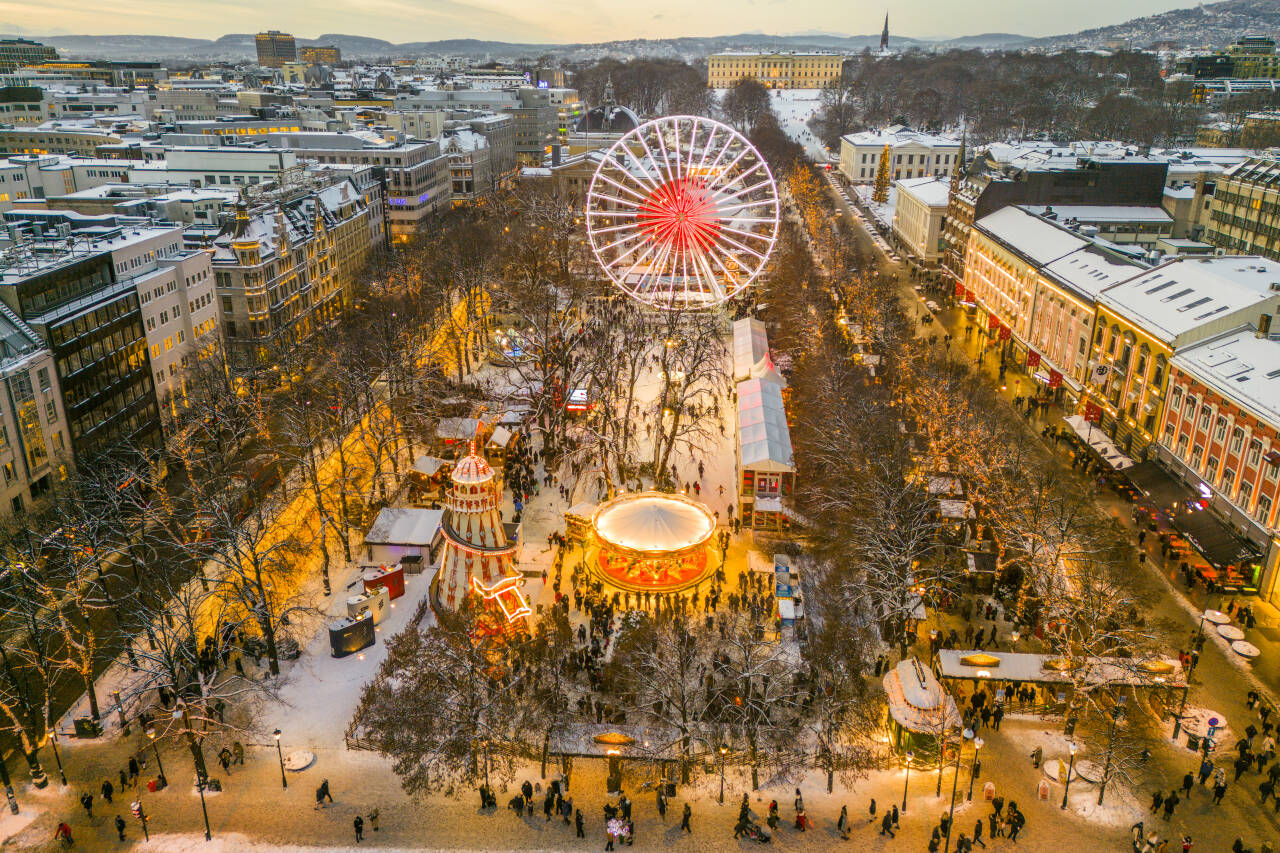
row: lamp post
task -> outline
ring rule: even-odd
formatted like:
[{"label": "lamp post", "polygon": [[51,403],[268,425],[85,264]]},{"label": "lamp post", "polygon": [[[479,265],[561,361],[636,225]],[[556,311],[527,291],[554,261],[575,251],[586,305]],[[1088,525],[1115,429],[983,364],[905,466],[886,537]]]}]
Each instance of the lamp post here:
[{"label": "lamp post", "polygon": [[723,805],[724,801],[725,773],[725,757],[727,753],[727,746],[721,745],[718,750],[720,767],[720,782],[719,803]]},{"label": "lamp post", "polygon": [[191,726],[187,706],[184,701],[179,700],[173,712],[173,719],[181,721],[191,747],[193,762],[196,774],[197,789],[200,797],[205,828],[205,835],[206,841],[211,840],[211,831],[204,791],[207,780],[207,775],[204,764],[202,752],[196,735]]},{"label": "lamp post", "polygon": [[904,779],[904,789],[902,807],[904,814],[907,809],[907,800],[909,777],[910,764],[914,757],[914,752],[909,750],[906,754],[906,761]]},{"label": "lamp post", "polygon": [[[1181,731],[1181,722],[1185,710],[1192,674],[1194,670],[1196,657],[1193,655],[1193,662],[1186,672],[1186,684],[1184,688],[1179,710],[1175,718],[1175,724],[1172,737],[1176,742]],[[1202,610],[1198,626],[1196,646],[1198,647],[1203,642],[1204,634],[1203,628],[1208,610]]]},{"label": "lamp post", "polygon": [[979,751],[984,744],[983,738],[975,737],[973,741],[974,750],[973,759],[971,767],[971,774],[967,797],[967,801],[972,801],[974,783],[978,761],[978,755]]},{"label": "lamp post", "polygon": [[1074,761],[1078,748],[1077,744],[1074,740],[1069,744],[1070,759],[1068,772],[1065,783],[1063,799],[1061,805],[1061,809],[1066,810],[1068,807],[1068,797],[1071,780],[1073,773]]},{"label": "lamp post", "polygon": [[284,766],[281,747],[281,739],[282,733],[280,729],[275,729],[273,733],[277,749],[278,757],[280,765],[282,784],[282,788],[287,789],[288,785]]},{"label": "lamp post", "polygon": [[957,788],[961,753],[964,740],[974,739],[975,735],[974,731],[970,729],[963,729],[962,734],[962,740],[957,743],[955,770],[953,777],[953,784],[946,835],[944,846],[944,853],[949,853],[949,847],[954,821],[954,811]]},{"label": "lamp post", "polygon": [[50,741],[55,760],[59,773],[62,786],[66,787],[68,783],[66,778],[64,769],[61,761],[57,743],[57,737],[56,730],[51,729],[49,733],[50,735]]},{"label": "lamp post", "polygon": [[156,758],[160,780],[167,783],[165,777],[165,773],[156,741],[156,733],[154,728],[148,727],[145,732],[151,743]]}]

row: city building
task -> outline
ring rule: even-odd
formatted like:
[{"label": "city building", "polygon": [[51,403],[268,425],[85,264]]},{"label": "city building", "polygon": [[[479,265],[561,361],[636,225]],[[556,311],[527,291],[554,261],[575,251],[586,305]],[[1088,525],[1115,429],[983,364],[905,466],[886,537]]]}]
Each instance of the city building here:
[{"label": "city building", "polygon": [[1276,42],[1273,37],[1257,35],[1245,35],[1223,52],[1192,55],[1179,62],[1176,67],[1177,74],[1200,80],[1231,78],[1237,79],[1280,78],[1280,57],[1276,52]]},{"label": "city building", "polygon": [[273,30],[258,33],[255,38],[258,65],[266,67],[278,68],[286,62],[294,62],[299,58],[294,37],[289,34]]},{"label": "city building", "polygon": [[1125,453],[1136,454],[1150,445],[1161,423],[1167,388],[1169,359],[1190,345],[1245,325],[1256,327],[1263,315],[1275,316],[1280,307],[1280,263],[1259,257],[1179,257],[1103,290],[1099,296],[1093,341],[1090,350],[1090,375],[1084,391],[1098,411],[1098,423]]},{"label": "city building", "polygon": [[387,217],[393,240],[406,240],[421,231],[428,218],[451,208],[452,184],[449,156],[441,150],[440,141],[406,141],[401,137],[387,138],[368,132],[345,133],[288,133],[270,134],[268,144],[274,149],[283,149],[298,157],[321,164],[368,165],[382,169],[385,177]]},{"label": "city building", "polygon": [[1266,556],[1265,561],[1247,562],[1240,567],[1242,592],[1258,591],[1265,600],[1276,601],[1280,596],[1280,580],[1277,576],[1280,547],[1276,528],[1280,521],[1280,368],[1280,341],[1273,337],[1266,317],[1258,329],[1249,326],[1233,329],[1175,353],[1170,361],[1168,403],[1164,408],[1157,455],[1189,485],[1194,495],[1204,501]]},{"label": "city building", "polygon": [[367,267],[372,249],[363,195],[348,181],[277,204],[263,204],[251,210],[243,203],[210,244],[226,356],[231,368],[241,373],[265,369],[278,362],[280,353],[311,334],[320,325],[337,320],[349,302],[357,275]]},{"label": "city building", "polygon": [[49,117],[49,104],[42,89],[34,86],[0,86],[0,124],[19,125],[27,125],[40,124]]},{"label": "city building", "polygon": [[1275,260],[1280,259],[1280,225],[1275,221],[1280,209],[1280,161],[1272,157],[1254,157],[1227,171],[1217,182],[1212,201],[1208,226],[1204,234],[1205,241],[1232,253],[1255,254]]},{"label": "city building", "polygon": [[[302,46],[297,49],[297,59],[304,63],[333,65],[341,62],[341,53],[340,48],[333,46]],[[265,64],[260,57],[259,64]]]},{"label": "city building", "polygon": [[893,218],[892,233],[896,243],[904,253],[928,266],[936,265],[941,254],[941,236],[948,205],[949,182],[933,177],[902,179],[896,183],[897,189]]},{"label": "city building", "polygon": [[[11,250],[0,272],[0,300],[45,341],[53,356],[68,430],[68,444],[77,461],[98,456],[125,442],[137,447],[159,447],[163,437],[137,291],[132,280],[117,280],[110,251],[93,247],[91,240],[67,240],[71,232],[65,224],[47,241],[32,227],[28,226],[30,237]],[[178,254],[181,245],[165,249],[166,253]],[[100,239],[114,235],[110,230],[96,234]],[[56,435],[52,451],[58,451]]]},{"label": "city building", "polygon": [[40,64],[57,59],[57,53],[56,49],[41,43],[20,38],[0,39],[0,73],[8,74],[21,67]]},{"label": "city building", "polygon": [[168,71],[162,63],[154,61],[59,60],[55,59],[19,67],[8,77],[12,81],[21,81],[26,84],[38,85],[44,82],[65,82],[88,85],[98,84],[115,87],[144,88],[161,84],[168,79]]},{"label": "city building", "polygon": [[1135,246],[1147,251],[1153,250],[1160,239],[1173,236],[1174,218],[1160,206],[1132,205],[1077,205],[1065,204],[1044,207],[1042,215],[1094,235],[1115,244],[1125,246]]},{"label": "city building", "polygon": [[0,468],[4,477],[0,487],[0,516],[18,515],[49,493],[54,483],[68,476],[71,463],[66,419],[53,355],[42,338],[5,305],[0,303]]},{"label": "city building", "polygon": [[841,138],[840,159],[840,170],[851,183],[874,183],[879,166],[879,162],[885,148],[889,148],[891,160],[890,178],[895,181],[920,177],[949,177],[956,166],[962,143],[956,139],[911,130],[901,125],[894,125],[882,131],[866,131],[847,135]]},{"label": "city building", "polygon": [[120,135],[99,128],[80,125],[62,125],[55,120],[39,127],[0,128],[0,154],[66,154],[92,157],[96,155],[99,146],[120,144],[124,141]]},{"label": "city building", "polygon": [[946,272],[956,281],[964,281],[969,234],[973,223],[1009,205],[1051,206],[1070,205],[1104,206],[1108,205],[1161,206],[1170,164],[1166,159],[1120,156],[1096,156],[1069,148],[1034,143],[1028,146],[990,146],[961,172],[950,195],[943,236],[945,249],[942,261]]},{"label": "city building", "polygon": [[834,86],[840,79],[845,58],[840,54],[820,52],[750,52],[726,51],[708,56],[708,87],[716,89],[728,88],[744,77],[754,79],[770,89],[814,89]]},{"label": "city building", "polygon": [[971,229],[963,281],[956,287],[964,302],[976,303],[987,318],[979,326],[992,341],[1006,341],[1008,360],[1026,365],[1028,374],[1067,407],[1078,400],[1088,376],[1089,343],[1092,337],[1097,301],[1103,290],[1146,269],[1146,265],[1061,224],[1018,206],[1007,206],[979,220]]},{"label": "city building", "polygon": [[303,167],[294,151],[262,146],[241,145],[216,147],[178,146],[165,148],[163,159],[129,163],[129,183],[158,183],[193,187],[246,186],[289,181],[289,176],[301,173]]}]

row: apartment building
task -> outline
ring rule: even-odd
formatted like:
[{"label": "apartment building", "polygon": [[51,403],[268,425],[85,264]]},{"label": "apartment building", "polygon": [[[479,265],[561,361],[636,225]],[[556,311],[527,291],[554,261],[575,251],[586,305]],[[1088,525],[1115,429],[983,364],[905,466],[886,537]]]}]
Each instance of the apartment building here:
[{"label": "apartment building", "polygon": [[50,117],[50,107],[43,89],[33,86],[2,86],[0,90],[0,124],[21,125],[38,125]]},{"label": "apartment building", "polygon": [[320,64],[333,65],[341,62],[341,49],[335,46],[303,46],[297,48],[297,59],[303,63],[310,64]]},{"label": "apartment building", "polygon": [[[13,251],[0,272],[0,300],[45,342],[53,355],[67,425],[68,445],[77,462],[100,455],[125,442],[137,447],[158,447],[163,438],[137,291],[133,282],[116,280],[110,252],[77,241],[70,248],[61,236],[53,242],[28,241]],[[54,389],[52,374],[47,388]],[[54,436],[53,451],[59,450]]]},{"label": "apartment building", "polygon": [[1168,400],[1161,423],[1158,457],[1190,484],[1197,495],[1270,558],[1243,567],[1243,586],[1259,591],[1263,598],[1273,601],[1280,597],[1280,579],[1276,571],[1280,550],[1276,527],[1280,522],[1280,368],[1280,341],[1270,335],[1267,317],[1260,328],[1245,326],[1208,338],[1173,355],[1170,365]]},{"label": "apartment building", "polygon": [[1206,339],[1246,325],[1254,326],[1262,315],[1275,316],[1280,306],[1280,263],[1261,257],[1179,257],[1100,292],[1090,354],[1091,370],[1085,393],[1100,411],[1100,424],[1127,454],[1143,450],[1152,442],[1162,420],[1171,358],[1185,348]]},{"label": "apartment building", "polygon": [[157,183],[201,188],[249,186],[282,182],[285,173],[302,171],[297,154],[292,151],[275,149],[264,146],[239,145],[210,147],[190,146],[166,147],[163,159],[129,162],[128,182],[133,183]]},{"label": "apartment building", "polygon": [[936,265],[941,253],[941,236],[948,205],[949,182],[937,178],[926,177],[898,180],[892,226],[893,236],[898,246],[909,256],[929,266]]},{"label": "apartment building", "polygon": [[962,301],[976,303],[986,316],[985,332],[991,341],[1005,341],[1010,361],[1025,365],[1029,374],[1068,407],[1078,400],[1089,375],[1089,347],[1093,332],[1097,300],[1105,288],[1142,272],[1147,266],[1095,240],[1015,205],[981,218],[971,229],[963,281],[956,286]]},{"label": "apartment building", "polygon": [[1210,208],[1208,227],[1204,233],[1205,242],[1233,253],[1259,255],[1280,261],[1280,223],[1276,220],[1280,211],[1280,161],[1272,157],[1253,157],[1229,170],[1217,180]]},{"label": "apartment building", "polygon": [[31,127],[0,128],[0,154],[61,154],[87,156],[95,156],[100,145],[122,145],[123,139],[117,134],[94,127],[87,127],[80,123],[72,125],[61,125],[57,122],[49,122],[45,126]]},{"label": "apartment building", "polygon": [[349,302],[355,279],[368,263],[371,251],[366,207],[360,193],[348,182],[280,203],[249,208],[241,203],[232,219],[210,244],[225,349],[230,367],[241,373],[264,369],[276,364],[281,353],[322,325],[337,319]]},{"label": "apartment building", "polygon": [[20,38],[0,39],[0,73],[8,74],[14,72],[18,68],[31,65],[36,65],[57,59],[57,53],[56,49],[41,43]]},{"label": "apartment building", "polygon": [[0,517],[20,514],[41,498],[49,494],[54,483],[68,477],[71,465],[70,451],[67,443],[68,431],[54,357],[42,338],[4,304],[0,303],[0,495]]},{"label": "apartment building", "polygon": [[710,55],[708,61],[708,88],[728,88],[744,77],[754,79],[770,89],[811,89],[832,87],[840,81],[845,57],[839,54],[820,52],[767,52],[727,51]]}]

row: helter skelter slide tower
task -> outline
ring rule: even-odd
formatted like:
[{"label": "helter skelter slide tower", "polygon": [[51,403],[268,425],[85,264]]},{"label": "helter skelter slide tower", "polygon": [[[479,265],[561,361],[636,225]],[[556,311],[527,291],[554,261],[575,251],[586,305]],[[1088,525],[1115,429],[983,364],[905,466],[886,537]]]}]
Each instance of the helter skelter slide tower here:
[{"label": "helter skelter slide tower", "polygon": [[649,121],[628,132],[606,152],[593,177],[587,198],[586,225],[592,249],[604,273],[625,293],[650,307],[667,310],[717,307],[751,284],[764,268],[777,240],[780,212],[776,184],[765,160],[746,138],[725,124],[699,116],[670,116]]}]

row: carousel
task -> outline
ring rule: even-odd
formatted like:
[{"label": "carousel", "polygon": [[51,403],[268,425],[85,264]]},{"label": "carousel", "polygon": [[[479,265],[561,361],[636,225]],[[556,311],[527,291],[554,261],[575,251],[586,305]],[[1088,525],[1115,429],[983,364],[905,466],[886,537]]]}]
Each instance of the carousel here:
[{"label": "carousel", "polygon": [[616,587],[639,592],[670,592],[685,589],[699,582],[717,564],[710,543],[716,528],[716,520],[706,506],[683,495],[646,491],[622,495],[598,506],[591,515],[587,563],[594,568],[601,580]]}]

